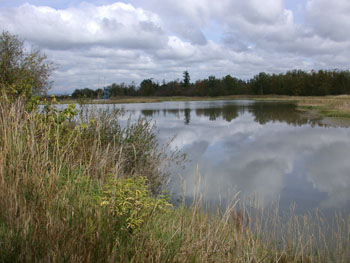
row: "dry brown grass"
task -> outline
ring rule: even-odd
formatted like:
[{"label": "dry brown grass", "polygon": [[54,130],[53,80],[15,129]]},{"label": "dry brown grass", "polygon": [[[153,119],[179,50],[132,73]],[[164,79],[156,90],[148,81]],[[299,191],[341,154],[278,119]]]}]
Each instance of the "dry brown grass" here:
[{"label": "dry brown grass", "polygon": [[339,96],[328,96],[324,97],[300,98],[297,101],[299,107],[306,109],[316,110],[322,115],[328,117],[337,117],[350,118],[350,95],[341,95]]}]

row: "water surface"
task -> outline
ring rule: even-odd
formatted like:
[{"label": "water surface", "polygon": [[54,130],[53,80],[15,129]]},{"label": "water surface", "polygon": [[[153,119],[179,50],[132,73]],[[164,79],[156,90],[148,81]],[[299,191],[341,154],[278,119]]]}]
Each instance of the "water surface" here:
[{"label": "water surface", "polygon": [[194,102],[170,102],[139,104],[127,104],[123,105],[126,111],[134,117],[144,116],[155,121],[159,132],[158,136],[161,143],[166,143],[172,136],[177,135],[170,145],[174,149],[178,148],[188,155],[189,162],[184,170],[172,169],[173,182],[171,189],[174,195],[181,195],[180,178],[178,174],[182,175],[186,183],[186,195],[192,197],[195,185],[195,176],[197,168],[201,177],[200,192],[205,195],[207,199],[216,201],[230,194],[240,192],[239,196],[243,199],[254,196],[259,198],[263,205],[279,200],[281,209],[288,209],[291,203],[295,203],[298,211],[309,211],[316,208],[327,209],[341,208],[349,210],[350,203],[350,128],[324,126],[318,120],[311,120],[301,116],[294,104],[270,102],[238,101],[198,101]]}]

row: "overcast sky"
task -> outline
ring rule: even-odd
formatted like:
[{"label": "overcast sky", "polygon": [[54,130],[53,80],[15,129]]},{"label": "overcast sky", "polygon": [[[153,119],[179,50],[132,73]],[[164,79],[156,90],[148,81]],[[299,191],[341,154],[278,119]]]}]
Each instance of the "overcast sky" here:
[{"label": "overcast sky", "polygon": [[181,79],[183,70],[188,70],[192,80],[201,79],[213,75],[220,77],[229,74],[238,78],[247,79],[262,71],[270,73],[284,72],[293,69],[349,69],[350,53],[350,0],[225,0],[132,0],[120,2],[109,0],[52,0],[48,1],[36,0],[0,0],[0,31],[5,30],[18,35],[47,54],[60,67],[53,74],[54,86],[50,93],[69,93],[78,88],[99,88],[115,82],[138,83],[146,78],[153,78],[158,81]]}]

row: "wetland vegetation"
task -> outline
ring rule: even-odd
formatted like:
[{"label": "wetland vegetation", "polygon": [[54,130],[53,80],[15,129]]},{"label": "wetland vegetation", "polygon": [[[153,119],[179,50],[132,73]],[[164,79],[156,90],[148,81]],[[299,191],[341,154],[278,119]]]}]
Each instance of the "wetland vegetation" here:
[{"label": "wetland vegetation", "polygon": [[236,195],[226,209],[218,208],[216,213],[207,214],[201,205],[201,195],[197,192],[194,197],[192,205],[187,206],[183,203],[175,207],[170,204],[167,196],[158,192],[164,174],[159,168],[162,162],[167,160],[154,142],[154,131],[147,121],[141,120],[123,129],[118,124],[119,111],[113,114],[102,111],[85,113],[78,122],[72,117],[77,113],[72,106],[59,111],[49,105],[43,113],[25,111],[25,105],[21,101],[9,102],[2,100],[0,110],[1,157],[0,184],[0,262],[62,262],[233,262],[348,262],[350,241],[350,219],[348,214],[338,214],[334,222],[328,223],[320,212],[316,217],[310,214],[298,215],[291,210],[285,222],[275,209],[265,209],[254,204],[255,210],[241,205]]}]

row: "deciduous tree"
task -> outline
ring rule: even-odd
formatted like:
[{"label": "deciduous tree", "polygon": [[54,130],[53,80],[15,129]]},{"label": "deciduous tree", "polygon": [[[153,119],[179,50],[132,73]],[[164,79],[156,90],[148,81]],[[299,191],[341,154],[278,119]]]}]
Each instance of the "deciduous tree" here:
[{"label": "deciduous tree", "polygon": [[42,53],[39,49],[33,48],[29,51],[25,50],[24,41],[17,36],[5,31],[0,36],[0,85],[1,93],[4,94],[8,97],[17,97],[22,96],[29,98],[33,95],[41,95],[45,94],[51,86],[50,76],[52,72],[56,67],[56,65],[50,61],[48,61],[46,55]]}]

